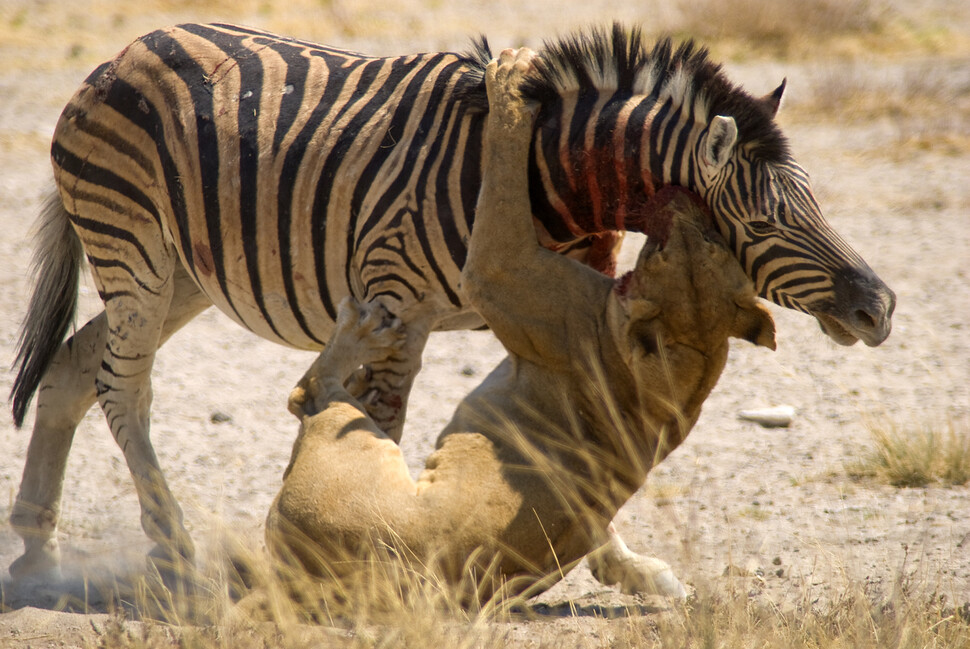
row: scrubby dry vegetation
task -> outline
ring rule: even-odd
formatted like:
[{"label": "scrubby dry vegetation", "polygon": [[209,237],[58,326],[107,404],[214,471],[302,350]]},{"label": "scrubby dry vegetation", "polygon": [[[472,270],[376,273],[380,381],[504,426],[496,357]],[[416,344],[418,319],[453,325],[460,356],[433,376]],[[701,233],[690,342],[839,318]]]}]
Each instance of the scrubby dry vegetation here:
[{"label": "scrubby dry vegetation", "polygon": [[951,420],[942,426],[922,425],[903,426],[895,422],[869,424],[869,429],[872,439],[872,446],[859,461],[848,466],[849,475],[859,478],[875,478],[896,487],[924,487],[928,485],[938,483],[948,486],[963,486],[970,480],[970,432],[966,425]]},{"label": "scrubby dry vegetation", "polygon": [[[639,547],[670,561],[696,592],[685,607],[618,596],[578,573],[542,600],[479,611],[464,611],[436,578],[388,567],[387,579],[341,597],[267,562],[253,538],[235,532],[257,529],[278,486],[296,427],[285,411],[285,396],[310,359],[253,342],[212,313],[162,350],[153,431],[165,468],[176,475],[204,559],[189,611],[138,570],[144,544],[126,471],[97,411],[89,415],[78,437],[67,489],[63,530],[67,559],[81,565],[69,588],[23,592],[5,579],[0,584],[0,647],[74,646],[109,649],[313,647],[571,647],[970,648],[970,494],[967,490],[970,345],[968,341],[970,206],[970,8],[955,0],[914,3],[873,0],[600,2],[452,3],[435,0],[148,0],[144,2],[8,0],[0,5],[0,216],[6,225],[0,245],[0,353],[11,360],[26,293],[27,234],[49,176],[45,150],[59,109],[90,69],[145,31],[174,22],[223,19],[379,54],[467,47],[468,36],[484,31],[494,46],[529,45],[581,25],[615,19],[705,41],[752,93],[766,92],[788,75],[790,92],[779,116],[833,223],[900,295],[895,332],[881,349],[834,349],[799,315],[776,310],[781,350],[767,363],[737,353],[686,446],[659,467],[621,518],[621,531]],[[484,334],[463,333],[431,343],[411,414],[422,430],[439,429],[456,399],[481,379],[499,353]],[[6,418],[0,425],[0,518],[6,520],[18,485],[28,431],[16,431]],[[733,420],[740,406],[781,399],[799,407],[790,430],[768,432]],[[6,529],[0,531],[0,571],[20,552],[19,539]],[[432,440],[418,440],[406,453],[417,466]],[[119,569],[112,561],[129,549],[136,558]],[[243,578],[260,593],[241,602]],[[225,376],[221,387],[195,373]],[[222,425],[209,418],[216,409],[230,418]]]},{"label": "scrubby dry vegetation", "polygon": [[[870,584],[846,582],[822,601],[816,589],[804,588],[792,602],[776,605],[754,599],[745,581],[699,583],[696,594],[683,606],[599,606],[587,604],[529,607],[519,601],[478,611],[465,611],[433,575],[402,571],[399,563],[388,563],[381,579],[375,579],[355,592],[334,593],[299,574],[271,569],[263,558],[250,556],[249,567],[259,593],[239,603],[228,595],[238,586],[225,569],[199,575],[200,594],[191,603],[190,614],[143,580],[115,591],[119,599],[109,614],[94,614],[76,634],[46,633],[30,626],[7,638],[26,646],[58,645],[66,638],[71,645],[94,649],[306,649],[318,647],[349,649],[449,647],[459,649],[530,647],[539,649],[759,647],[765,649],[805,649],[970,648],[970,604],[954,602],[937,587],[900,576],[886,592]],[[51,613],[49,631],[61,629],[68,614]]]}]

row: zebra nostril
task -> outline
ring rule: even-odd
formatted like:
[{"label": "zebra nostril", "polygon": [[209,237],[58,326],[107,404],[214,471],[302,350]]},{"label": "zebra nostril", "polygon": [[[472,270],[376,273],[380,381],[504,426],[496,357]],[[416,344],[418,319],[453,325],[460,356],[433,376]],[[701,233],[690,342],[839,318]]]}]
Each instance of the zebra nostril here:
[{"label": "zebra nostril", "polygon": [[859,309],[854,312],[854,316],[857,326],[863,329],[874,329],[877,327],[877,323],[876,319],[863,309]]},{"label": "zebra nostril", "polygon": [[891,315],[895,306],[895,295],[866,265],[858,269],[844,269],[836,274],[833,282],[834,302],[832,314],[850,333],[863,341],[868,346],[877,346],[883,342],[891,331]]}]

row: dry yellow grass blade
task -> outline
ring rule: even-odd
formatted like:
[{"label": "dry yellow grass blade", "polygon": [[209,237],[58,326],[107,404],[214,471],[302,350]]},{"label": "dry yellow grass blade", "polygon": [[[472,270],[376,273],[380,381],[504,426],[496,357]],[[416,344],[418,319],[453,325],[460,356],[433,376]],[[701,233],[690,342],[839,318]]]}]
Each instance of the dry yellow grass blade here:
[{"label": "dry yellow grass blade", "polygon": [[238,603],[227,594],[236,587],[213,556],[210,571],[199,576],[199,591],[193,606],[206,614],[176,622],[155,607],[167,596],[148,593],[146,584],[135,589],[138,594],[124,602],[86,647],[102,649],[298,649],[322,647],[348,649],[447,647],[461,649],[556,649],[756,647],[766,649],[859,649],[914,648],[965,649],[970,647],[970,604],[950,601],[936,586],[900,576],[887,595],[856,582],[847,582],[835,596],[823,603],[808,585],[786,606],[767,605],[752,598],[736,579],[702,583],[688,605],[645,615],[638,609],[566,609],[553,613],[521,606],[469,612],[461,609],[433,575],[388,564],[383,578],[359,584],[356,592],[335,592],[295,571],[268,562],[258,551],[249,550],[247,559],[255,591]]}]

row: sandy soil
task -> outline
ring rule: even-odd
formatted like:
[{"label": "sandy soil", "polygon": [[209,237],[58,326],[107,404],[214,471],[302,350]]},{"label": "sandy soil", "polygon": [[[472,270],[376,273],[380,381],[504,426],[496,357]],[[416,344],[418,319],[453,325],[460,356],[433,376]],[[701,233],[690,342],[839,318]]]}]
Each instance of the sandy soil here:
[{"label": "sandy soil", "polygon": [[[830,221],[898,294],[894,333],[880,348],[836,347],[808,317],[774,308],[780,349],[774,353],[739,344],[689,440],[650,475],[646,486],[620,511],[618,526],[632,548],[662,556],[691,584],[732,582],[770,603],[836,596],[849,582],[867,584],[874,597],[888,594],[901,577],[960,604],[970,601],[970,494],[967,487],[907,489],[851,481],[845,470],[868,446],[867,421],[913,429],[970,419],[970,219],[970,160],[965,135],[970,129],[970,58],[938,57],[858,64],[836,62],[731,64],[728,72],[756,93],[773,89],[782,75],[789,78],[791,112],[780,117],[800,161],[812,174],[818,198]],[[285,410],[286,394],[313,357],[263,342],[211,309],[183,330],[160,352],[156,365],[152,440],[202,551],[218,529],[250,530],[255,538],[281,478],[298,427]],[[67,575],[65,583],[27,592],[3,578],[0,603],[1,646],[74,644],[92,636],[104,618],[32,610],[99,607],[101,598],[77,576],[140,570],[149,543],[140,530],[137,503],[124,462],[98,410],[91,410],[78,431],[68,471],[60,536]],[[59,46],[37,70],[10,64],[0,71],[0,358],[11,364],[28,290],[29,231],[50,178],[46,147],[59,110],[92,65]],[[488,332],[433,335],[412,401],[404,442],[409,463],[417,470],[455,405],[502,356],[501,348]],[[818,110],[827,87],[839,80],[850,107],[856,92],[894,92],[915,78],[932,80],[940,98],[922,114]],[[7,414],[0,415],[0,519],[7,520],[18,486],[30,430],[17,431]],[[581,566],[542,600],[609,606],[633,602],[599,585]],[[739,409],[790,403],[797,413],[791,428],[770,430],[737,419]],[[377,51],[410,51],[428,46],[463,47],[463,40],[442,43],[419,32],[411,42],[381,41]],[[0,527],[0,570],[20,554],[21,542],[6,525]],[[507,23],[497,22],[492,47],[523,42]],[[24,44],[0,41],[0,54],[7,62],[25,58]],[[88,281],[82,286],[82,315],[87,318],[99,309]],[[374,36],[343,36],[337,43],[373,51]],[[99,46],[107,57],[143,28]],[[9,391],[13,373],[0,374],[0,394]],[[215,413],[229,416],[225,423],[214,423]]]}]

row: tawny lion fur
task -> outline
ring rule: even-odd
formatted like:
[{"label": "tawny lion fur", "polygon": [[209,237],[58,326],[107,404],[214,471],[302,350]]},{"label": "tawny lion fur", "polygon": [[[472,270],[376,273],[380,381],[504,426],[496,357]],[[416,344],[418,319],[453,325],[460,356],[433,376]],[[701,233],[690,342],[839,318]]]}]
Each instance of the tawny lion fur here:
[{"label": "tawny lion fur", "polygon": [[486,78],[490,104],[483,185],[463,280],[464,291],[509,353],[507,358],[460,404],[415,484],[396,443],[381,432],[342,385],[357,366],[386,354],[402,340],[401,325],[376,306],[344,302],[335,335],[320,360],[292,394],[289,408],[301,419],[301,428],[282,487],[267,519],[267,543],[275,553],[298,558],[312,573],[337,576],[363,565],[346,559],[366,555],[367,548],[383,547],[437,567],[449,582],[468,584],[478,598],[542,590],[609,538],[608,525],[620,507],[643,483],[650,468],[683,441],[725,366],[731,336],[774,348],[774,326],[737,261],[716,235],[702,209],[686,193],[667,193],[657,202],[656,227],[630,275],[616,281],[538,246],[532,225],[525,168],[534,119],[515,91],[523,73],[529,68],[531,52],[505,53],[488,67]]}]

